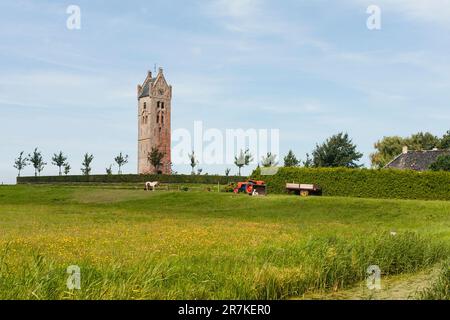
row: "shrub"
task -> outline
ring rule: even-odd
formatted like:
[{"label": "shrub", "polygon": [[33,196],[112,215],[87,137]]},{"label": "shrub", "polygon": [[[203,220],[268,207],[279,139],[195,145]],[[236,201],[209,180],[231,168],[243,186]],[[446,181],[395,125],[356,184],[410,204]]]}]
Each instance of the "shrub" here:
[{"label": "shrub", "polygon": [[450,171],[450,155],[441,155],[443,156],[439,156],[435,162],[430,165],[430,169],[434,171]]},{"label": "shrub", "polygon": [[225,187],[224,187],[223,191],[226,192],[234,192],[235,187],[236,189],[237,184],[235,183],[231,183],[229,184]]},{"label": "shrub", "polygon": [[269,193],[285,193],[285,184],[289,182],[302,183],[319,185],[322,189],[322,194],[328,196],[349,196],[354,197],[377,198],[420,199],[450,200],[450,172],[418,172],[409,170],[383,169],[379,170],[367,169],[329,168],[279,168],[277,174],[269,176],[261,175],[259,168],[252,173],[252,178],[266,181]]},{"label": "shrub", "polygon": [[188,183],[211,184],[227,184],[231,182],[245,181],[246,177],[232,176],[206,175],[136,175],[131,174],[127,175],[96,175],[84,176],[80,175],[68,176],[53,176],[31,177],[17,177],[17,184],[66,184],[89,183],[95,184],[106,183],[143,183],[147,181],[158,181],[162,183]]}]

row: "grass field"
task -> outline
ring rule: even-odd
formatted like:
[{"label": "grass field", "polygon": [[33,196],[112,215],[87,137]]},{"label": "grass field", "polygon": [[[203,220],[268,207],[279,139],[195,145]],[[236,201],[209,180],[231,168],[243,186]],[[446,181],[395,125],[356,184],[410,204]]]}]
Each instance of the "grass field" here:
[{"label": "grass field", "polygon": [[[151,192],[130,188],[50,186],[1,186],[0,191],[0,299],[292,299],[313,295],[319,297],[347,290],[364,281],[367,267],[378,264],[384,277],[411,277],[442,265],[450,256],[450,201],[412,201],[322,197],[299,198],[295,196],[275,195],[260,197],[201,191],[165,191]],[[441,278],[416,298],[449,298],[442,294],[449,287],[444,266]],[[66,268],[77,264],[81,269],[81,290],[68,290]]]}]

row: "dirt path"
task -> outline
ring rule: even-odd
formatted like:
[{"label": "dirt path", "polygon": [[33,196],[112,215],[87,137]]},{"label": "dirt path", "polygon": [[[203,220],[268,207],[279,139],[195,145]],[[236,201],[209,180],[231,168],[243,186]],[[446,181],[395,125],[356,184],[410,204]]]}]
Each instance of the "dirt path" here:
[{"label": "dirt path", "polygon": [[396,276],[385,277],[381,279],[381,290],[368,290],[365,280],[352,288],[336,292],[328,293],[317,293],[305,295],[302,299],[310,300],[313,299],[336,300],[366,300],[370,299],[375,300],[398,300],[415,299],[418,292],[425,288],[429,287],[438,276],[440,269],[437,265],[436,267],[425,270],[415,274],[407,274]]}]

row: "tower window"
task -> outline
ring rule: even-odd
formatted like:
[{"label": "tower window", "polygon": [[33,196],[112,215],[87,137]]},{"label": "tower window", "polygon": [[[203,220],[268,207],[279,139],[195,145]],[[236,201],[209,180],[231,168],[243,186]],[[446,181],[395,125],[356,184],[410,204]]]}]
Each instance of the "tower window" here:
[{"label": "tower window", "polygon": [[158,101],[157,104],[157,109],[161,108],[160,107],[160,101]]},{"label": "tower window", "polygon": [[143,105],[143,109],[146,110],[146,102],[144,102]]},{"label": "tower window", "polygon": [[161,109],[164,109],[164,102],[161,102]]},{"label": "tower window", "polygon": [[156,119],[156,123],[159,123],[160,116],[159,112]]}]

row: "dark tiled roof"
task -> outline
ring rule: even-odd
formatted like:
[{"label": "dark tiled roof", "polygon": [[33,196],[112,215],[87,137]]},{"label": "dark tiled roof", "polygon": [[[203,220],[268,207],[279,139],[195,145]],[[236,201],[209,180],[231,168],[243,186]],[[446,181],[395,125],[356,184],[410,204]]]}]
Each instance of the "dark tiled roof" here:
[{"label": "dark tiled roof", "polygon": [[405,169],[409,169],[419,171],[424,171],[428,170],[430,165],[436,161],[439,156],[444,155],[450,154],[450,150],[427,150],[425,151],[409,151],[398,156],[388,164],[387,163],[386,168]]},{"label": "dark tiled roof", "polygon": [[140,98],[144,97],[149,96],[150,92],[149,93],[150,84],[152,84],[155,80],[155,78],[150,79],[152,80],[146,82],[143,87],[142,90],[141,94],[139,95],[139,99]]}]

